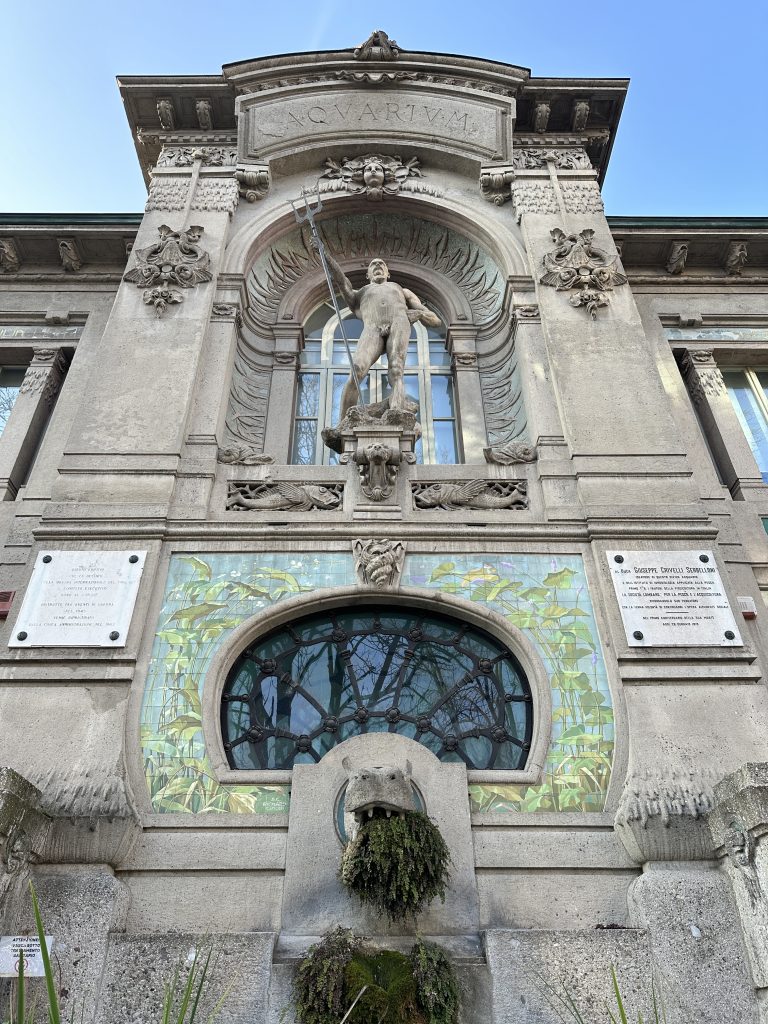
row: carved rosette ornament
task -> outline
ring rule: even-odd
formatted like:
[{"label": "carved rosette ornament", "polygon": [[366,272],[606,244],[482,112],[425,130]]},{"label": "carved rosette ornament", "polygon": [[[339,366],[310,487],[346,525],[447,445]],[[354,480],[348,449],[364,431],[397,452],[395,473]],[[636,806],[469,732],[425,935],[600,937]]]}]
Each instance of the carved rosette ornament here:
[{"label": "carved rosette ornament", "polygon": [[584,306],[592,319],[596,318],[598,309],[608,305],[609,298],[606,293],[618,285],[627,284],[627,277],[617,270],[617,257],[611,256],[593,244],[594,229],[585,229],[577,234],[566,235],[559,227],[549,232],[557,247],[544,255],[542,261],[545,272],[540,279],[540,283],[553,287],[560,291],[575,291],[569,299],[570,304],[576,308]]},{"label": "carved rosette ornament", "polygon": [[326,158],[326,169],[321,176],[319,187],[321,191],[334,191],[343,189],[353,194],[364,194],[369,201],[381,201],[387,197],[398,194],[401,190],[420,191],[435,195],[435,190],[427,188],[413,181],[423,177],[418,158],[414,157],[404,163],[400,156],[386,156],[379,154],[369,154],[355,158],[343,157],[339,163],[331,158]]},{"label": "carved rosette ornament", "polygon": [[210,255],[198,245],[204,227],[194,225],[182,231],[175,232],[167,225],[161,225],[159,229],[160,241],[151,246],[136,251],[137,258],[136,265],[124,275],[124,280],[144,288],[143,299],[145,304],[154,306],[157,317],[161,317],[169,304],[177,304],[183,301],[183,295],[178,289],[186,289],[211,280]]},{"label": "carved rosette ornament", "polygon": [[361,582],[379,589],[390,589],[397,585],[403,566],[406,548],[404,543],[398,541],[371,539],[366,541],[356,540],[353,544],[355,567]]}]

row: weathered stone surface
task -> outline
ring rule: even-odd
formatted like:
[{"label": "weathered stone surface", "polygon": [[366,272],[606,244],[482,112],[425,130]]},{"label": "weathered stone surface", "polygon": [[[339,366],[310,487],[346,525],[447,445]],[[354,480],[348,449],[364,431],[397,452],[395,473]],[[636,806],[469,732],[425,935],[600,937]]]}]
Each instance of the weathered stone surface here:
[{"label": "weathered stone surface", "polygon": [[143,1024],[161,1017],[164,986],[169,983],[177,967],[181,964],[180,985],[186,981],[186,970],[196,949],[205,959],[209,947],[213,952],[207,990],[198,1013],[204,1021],[224,992],[228,993],[216,1019],[222,1024],[254,1024],[267,1019],[267,1013],[274,934],[255,932],[220,936],[210,941],[191,934],[148,935],[134,934],[112,935],[106,962],[101,1002],[96,1020],[97,1024]]}]

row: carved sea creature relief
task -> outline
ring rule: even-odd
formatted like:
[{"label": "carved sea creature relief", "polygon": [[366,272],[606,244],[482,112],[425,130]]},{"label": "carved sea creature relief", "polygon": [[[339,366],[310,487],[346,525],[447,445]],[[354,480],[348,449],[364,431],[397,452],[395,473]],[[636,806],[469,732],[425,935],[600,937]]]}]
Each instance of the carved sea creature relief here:
[{"label": "carved sea creature relief", "polygon": [[465,509],[484,510],[528,509],[527,481],[490,481],[481,479],[459,483],[442,482],[430,483],[411,483],[415,509],[427,510],[439,509],[448,511]]},{"label": "carved sea creature relief", "polygon": [[160,240],[155,244],[136,251],[137,259],[136,265],[124,275],[124,279],[146,289],[142,300],[147,304],[154,305],[159,317],[169,303],[179,303],[184,298],[174,285],[184,288],[190,288],[212,279],[209,254],[198,245],[204,229],[200,226],[194,225],[182,231],[175,232],[167,225],[161,225],[158,229]]},{"label": "carved sea creature relief", "polygon": [[357,572],[362,582],[373,586],[378,589],[385,589],[395,585],[401,573],[405,555],[405,544],[398,541],[372,539],[367,541],[356,540],[353,545],[353,553]]},{"label": "carved sea creature relief", "polygon": [[594,229],[585,229],[578,233],[568,235],[559,227],[549,232],[557,247],[543,256],[544,273],[540,279],[541,283],[555,288],[559,291],[576,290],[576,294],[570,297],[568,302],[575,307],[585,306],[592,319],[596,319],[597,309],[608,305],[608,297],[605,292],[613,290],[614,286],[626,284],[628,278],[617,270],[617,259],[593,244]]},{"label": "carved sea creature relief", "polygon": [[[380,502],[391,496],[395,486],[398,471],[402,461],[415,462],[415,455],[410,452],[403,452],[399,449],[380,442],[374,442],[364,447],[359,447],[351,457],[358,467],[362,491],[371,501]],[[340,462],[346,462],[350,459],[342,455]]]},{"label": "carved sea creature relief", "polygon": [[[338,162],[329,157],[326,161],[326,169],[320,178],[329,179],[353,194],[365,194],[367,199],[374,201],[381,201],[387,196],[396,195],[410,178],[422,178],[418,157],[414,157],[404,163],[400,157],[385,156],[380,154],[368,154],[357,158],[344,157]],[[331,187],[330,182],[326,187]]]},{"label": "carved sea creature relief", "polygon": [[217,461],[224,464],[251,465],[257,465],[272,464],[275,460],[271,455],[258,451],[251,446],[244,445],[234,446],[223,448],[219,448],[217,452]]},{"label": "carved sea creature relief", "polygon": [[483,451],[486,462],[490,464],[508,465],[535,462],[537,457],[536,448],[526,441],[513,441],[508,443],[484,448]]},{"label": "carved sea creature relief", "polygon": [[343,493],[343,484],[327,485],[296,484],[286,481],[274,481],[268,477],[261,481],[230,482],[225,509],[235,511],[247,510],[260,511],[275,511],[279,510],[292,511],[331,511],[341,508]]}]

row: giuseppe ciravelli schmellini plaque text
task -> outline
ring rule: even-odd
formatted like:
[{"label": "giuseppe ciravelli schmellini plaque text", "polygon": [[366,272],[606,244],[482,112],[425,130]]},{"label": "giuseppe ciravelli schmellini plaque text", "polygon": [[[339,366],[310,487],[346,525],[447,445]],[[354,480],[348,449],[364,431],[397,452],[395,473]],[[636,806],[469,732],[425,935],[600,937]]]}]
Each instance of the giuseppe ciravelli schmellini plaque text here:
[{"label": "giuseppe ciravelli schmellini plaque text", "polygon": [[741,646],[742,642],[712,551],[607,551],[607,558],[629,645],[633,647],[666,646]]},{"label": "giuseppe ciravelli schmellini plaque text", "polygon": [[9,642],[9,647],[87,646],[124,648],[146,555],[146,551],[46,550],[39,553],[18,619]]}]

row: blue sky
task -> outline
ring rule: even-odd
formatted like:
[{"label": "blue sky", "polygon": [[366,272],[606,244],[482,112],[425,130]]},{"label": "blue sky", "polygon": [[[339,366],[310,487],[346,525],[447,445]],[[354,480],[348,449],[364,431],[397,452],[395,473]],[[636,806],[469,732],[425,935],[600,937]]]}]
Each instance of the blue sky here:
[{"label": "blue sky", "polygon": [[220,0],[135,0],[117,5],[101,0],[4,0],[2,20],[3,43],[0,65],[0,210],[7,212],[139,212],[146,195],[115,80],[117,74],[216,74],[224,63],[275,53],[358,45],[374,28],[383,28],[405,49],[442,51],[481,56],[529,67],[536,76],[630,77],[632,81],[604,189],[607,212],[614,215],[768,216],[768,121],[764,72],[768,39],[768,1],[748,0],[728,4],[689,0],[605,0],[601,3],[554,0],[548,2],[393,0],[378,6],[345,0],[285,0],[281,3]]}]

